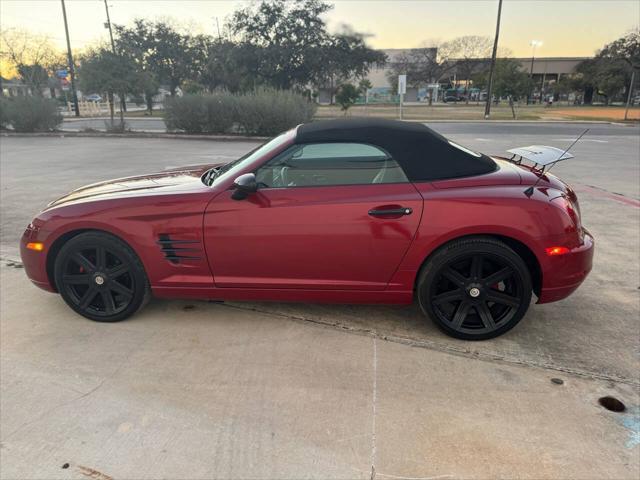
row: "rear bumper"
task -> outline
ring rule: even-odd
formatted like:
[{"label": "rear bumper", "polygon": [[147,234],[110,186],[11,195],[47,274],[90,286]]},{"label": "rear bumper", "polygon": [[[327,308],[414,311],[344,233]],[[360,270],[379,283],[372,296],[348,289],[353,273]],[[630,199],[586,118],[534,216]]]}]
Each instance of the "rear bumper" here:
[{"label": "rear bumper", "polygon": [[541,290],[540,296],[537,303],[548,303],[560,300],[567,297],[572,293],[581,285],[588,275],[592,268],[593,257],[594,253],[594,240],[590,233],[585,230],[584,243],[580,246],[573,249],[567,254],[555,257],[548,257],[542,273],[543,277],[543,284]]}]

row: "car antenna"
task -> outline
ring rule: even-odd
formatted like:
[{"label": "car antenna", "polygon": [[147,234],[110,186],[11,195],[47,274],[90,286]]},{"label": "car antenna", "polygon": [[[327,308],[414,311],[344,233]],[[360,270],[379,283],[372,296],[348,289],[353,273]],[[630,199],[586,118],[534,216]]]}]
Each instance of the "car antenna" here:
[{"label": "car antenna", "polygon": [[[551,162],[549,167],[547,171],[549,171],[557,162],[561,160],[564,155],[587,133],[591,129],[587,128],[575,139],[567,149],[563,151],[559,157],[553,162]],[[540,181],[545,171],[544,166],[540,175],[537,179],[535,183],[529,187],[523,192],[529,199],[533,195],[534,189]]]}]

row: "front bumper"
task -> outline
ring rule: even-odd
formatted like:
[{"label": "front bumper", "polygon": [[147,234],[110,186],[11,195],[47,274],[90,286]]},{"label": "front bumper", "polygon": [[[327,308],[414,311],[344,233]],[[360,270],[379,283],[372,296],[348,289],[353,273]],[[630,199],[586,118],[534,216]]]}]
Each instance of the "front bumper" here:
[{"label": "front bumper", "polygon": [[594,240],[590,233],[585,228],[583,244],[573,249],[567,254],[555,257],[547,257],[546,264],[542,266],[542,286],[539,298],[537,303],[548,303],[560,300],[566,298],[578,288],[586,278],[592,268],[593,257],[594,253]]},{"label": "front bumper", "polygon": [[[30,280],[37,286],[42,289],[51,292],[57,291],[50,281],[47,270],[47,256],[48,252],[51,247],[51,242],[47,242],[48,233],[33,225],[29,225],[25,231],[20,241],[20,251],[22,262],[25,272]],[[36,241],[44,243],[45,247],[43,251],[35,251],[26,248],[27,243]]]}]

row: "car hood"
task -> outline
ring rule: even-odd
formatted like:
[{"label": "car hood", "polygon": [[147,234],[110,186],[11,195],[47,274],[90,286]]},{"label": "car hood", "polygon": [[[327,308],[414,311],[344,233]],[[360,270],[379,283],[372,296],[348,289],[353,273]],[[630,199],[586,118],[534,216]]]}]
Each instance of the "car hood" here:
[{"label": "car hood", "polygon": [[53,208],[71,202],[104,198],[118,198],[136,196],[152,193],[161,193],[165,191],[174,191],[176,187],[186,186],[190,184],[201,185],[200,177],[210,168],[221,165],[221,163],[215,164],[197,165],[170,169],[156,173],[144,175],[127,177],[96,183],[81,187],[48,204],[46,208]]}]

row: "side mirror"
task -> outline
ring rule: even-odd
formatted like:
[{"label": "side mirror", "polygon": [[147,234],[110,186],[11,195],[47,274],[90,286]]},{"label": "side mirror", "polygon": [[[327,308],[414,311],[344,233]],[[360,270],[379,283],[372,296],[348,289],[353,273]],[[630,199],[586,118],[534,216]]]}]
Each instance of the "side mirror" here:
[{"label": "side mirror", "polygon": [[258,189],[258,185],[256,181],[255,173],[248,173],[239,176],[235,180],[233,184],[235,190],[232,195],[232,198],[236,200],[241,200],[247,198],[250,194],[255,193]]}]

